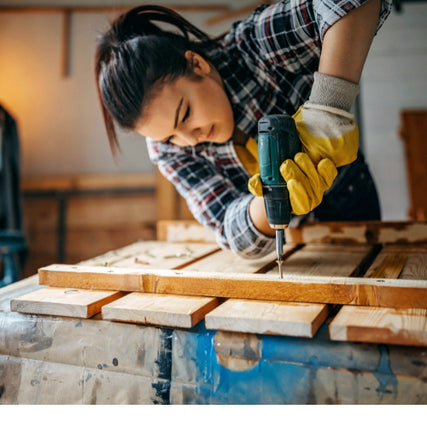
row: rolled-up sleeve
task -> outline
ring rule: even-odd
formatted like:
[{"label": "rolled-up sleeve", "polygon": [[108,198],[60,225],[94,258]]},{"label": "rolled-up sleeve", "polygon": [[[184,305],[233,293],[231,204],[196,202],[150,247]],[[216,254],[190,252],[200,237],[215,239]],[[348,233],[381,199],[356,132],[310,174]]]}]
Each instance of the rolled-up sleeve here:
[{"label": "rolled-up sleeve", "polygon": [[[248,258],[262,257],[274,249],[274,239],[259,232],[253,224],[249,216],[249,204],[253,197],[250,193],[236,187],[231,180],[216,168],[214,152],[211,158],[200,154],[190,147],[178,147],[147,140],[148,151],[152,162],[158,166],[159,170],[175,187],[178,192],[185,200],[195,219],[215,233],[216,241],[222,249],[230,249],[241,257]],[[230,173],[234,174],[243,173],[242,180],[247,181],[247,174],[236,163]],[[223,146],[217,150],[222,152],[228,148]],[[233,158],[231,155],[228,161],[232,162]]]}]

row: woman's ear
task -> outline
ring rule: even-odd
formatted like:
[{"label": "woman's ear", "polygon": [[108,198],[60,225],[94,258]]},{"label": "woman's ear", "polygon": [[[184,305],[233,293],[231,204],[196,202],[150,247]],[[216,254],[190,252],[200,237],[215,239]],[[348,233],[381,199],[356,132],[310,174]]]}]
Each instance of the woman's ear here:
[{"label": "woman's ear", "polygon": [[209,74],[211,70],[211,67],[207,61],[200,55],[192,51],[189,50],[185,52],[185,57],[187,61],[190,65],[193,70],[194,73],[200,76],[205,76]]}]

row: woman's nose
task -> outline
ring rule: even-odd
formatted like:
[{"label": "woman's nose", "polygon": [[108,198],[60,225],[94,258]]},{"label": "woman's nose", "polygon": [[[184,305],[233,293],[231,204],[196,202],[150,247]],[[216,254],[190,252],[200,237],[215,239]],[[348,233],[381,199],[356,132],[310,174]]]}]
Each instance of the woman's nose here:
[{"label": "woman's nose", "polygon": [[187,132],[183,136],[183,137],[188,145],[195,145],[200,142],[201,132],[201,128],[194,128]]}]

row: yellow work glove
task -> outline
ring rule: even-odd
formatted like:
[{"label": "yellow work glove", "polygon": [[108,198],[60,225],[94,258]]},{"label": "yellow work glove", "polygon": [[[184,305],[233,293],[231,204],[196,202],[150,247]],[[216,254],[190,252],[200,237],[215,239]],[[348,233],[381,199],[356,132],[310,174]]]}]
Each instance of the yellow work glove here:
[{"label": "yellow work glove", "polygon": [[[302,152],[297,154],[294,159],[290,159],[283,162],[280,168],[280,172],[287,183],[293,214],[302,215],[310,212],[321,203],[324,193],[332,184],[337,174],[337,168],[352,162],[357,159],[358,143],[358,129],[353,117],[349,111],[358,92],[358,85],[339,79],[319,73],[315,73],[313,86],[309,101],[302,106],[293,116],[302,145]],[[249,191],[256,196],[262,196],[262,185],[259,174],[255,174],[248,182]]]},{"label": "yellow work glove", "polygon": [[[322,159],[316,167],[306,153],[299,152],[294,158],[284,161],[280,167],[280,171],[287,184],[291,204],[293,213],[297,215],[305,214],[313,210],[322,200],[324,192],[330,187],[337,174],[337,170],[333,162],[328,159]],[[250,192],[256,196],[260,197],[263,195],[262,184],[259,173],[254,175],[249,179],[248,186]]]},{"label": "yellow work glove", "polygon": [[359,85],[341,79],[316,72],[314,76],[314,81],[310,98],[293,116],[304,151],[308,154],[315,165],[325,158],[332,160],[336,167],[343,166],[352,162],[357,159],[359,134],[358,128],[350,111],[359,90]]}]

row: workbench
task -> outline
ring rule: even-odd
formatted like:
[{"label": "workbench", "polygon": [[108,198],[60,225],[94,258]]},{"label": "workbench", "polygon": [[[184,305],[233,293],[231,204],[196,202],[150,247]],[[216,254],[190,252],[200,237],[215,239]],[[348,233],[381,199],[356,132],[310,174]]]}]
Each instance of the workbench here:
[{"label": "workbench", "polygon": [[[427,404],[427,223],[367,223],[335,223],[307,226],[287,231],[284,283],[279,282],[273,254],[260,260],[239,260],[230,252],[219,250],[213,240],[193,223],[169,224],[167,228],[159,228],[159,242],[139,242],[72,266],[46,266],[35,275],[0,290],[0,404],[399,404]],[[176,305],[174,314],[158,307],[160,297],[165,304],[171,299]],[[368,310],[371,325],[366,325],[359,313]],[[144,304],[128,298],[155,298]],[[344,317],[346,308],[353,316],[354,324]],[[255,292],[258,286],[266,290],[262,298]],[[408,289],[397,297],[400,284]],[[325,290],[318,297],[313,288]],[[190,298],[197,308],[186,306]],[[253,315],[242,314],[249,307]],[[178,314],[180,301],[184,307]]]}]

